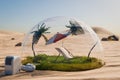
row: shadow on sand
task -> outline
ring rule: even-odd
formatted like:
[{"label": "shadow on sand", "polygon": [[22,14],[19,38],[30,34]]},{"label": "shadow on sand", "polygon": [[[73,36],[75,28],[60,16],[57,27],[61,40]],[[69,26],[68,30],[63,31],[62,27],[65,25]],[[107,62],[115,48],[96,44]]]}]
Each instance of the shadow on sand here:
[{"label": "shadow on sand", "polygon": [[116,65],[107,65],[104,67],[120,67],[120,64]]}]

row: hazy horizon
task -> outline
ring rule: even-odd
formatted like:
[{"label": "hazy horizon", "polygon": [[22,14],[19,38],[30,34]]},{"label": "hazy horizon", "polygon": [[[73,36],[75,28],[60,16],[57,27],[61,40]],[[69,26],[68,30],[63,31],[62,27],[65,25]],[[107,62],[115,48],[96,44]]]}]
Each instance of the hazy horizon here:
[{"label": "hazy horizon", "polygon": [[56,16],[61,16],[74,17],[82,21],[91,26],[101,26],[107,29],[116,34],[120,34],[119,30],[120,28],[120,21],[119,23],[120,15],[120,9],[119,11],[120,5],[119,6],[120,0],[0,0],[0,30],[7,30],[21,32],[27,32],[34,26],[42,20],[44,20],[44,19]]}]

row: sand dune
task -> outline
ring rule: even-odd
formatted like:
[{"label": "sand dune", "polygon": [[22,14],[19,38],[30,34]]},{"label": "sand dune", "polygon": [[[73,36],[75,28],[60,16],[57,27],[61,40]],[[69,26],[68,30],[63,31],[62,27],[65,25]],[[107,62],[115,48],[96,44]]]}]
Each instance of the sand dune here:
[{"label": "sand dune", "polygon": [[12,35],[22,35],[23,33],[18,32],[14,32],[10,31],[0,30],[0,36],[4,36],[3,35],[5,36]]},{"label": "sand dune", "polygon": [[[103,67],[99,69],[92,70],[79,72],[68,72],[52,71],[35,71],[30,73],[22,72],[18,74],[10,76],[1,76],[4,70],[4,60],[5,56],[10,55],[16,55],[21,56],[21,47],[15,47],[15,44],[23,41],[25,35],[22,33],[13,32],[3,31],[0,30],[0,61],[0,80],[34,80],[39,79],[46,80],[120,80],[120,49],[120,43],[119,41],[113,42],[102,42],[104,50],[102,57],[99,57],[106,62],[106,65]],[[93,27],[94,31],[101,37],[109,35],[113,34],[111,32],[103,28],[97,27]],[[87,50],[87,49],[86,45],[81,45],[84,46],[84,49],[81,50]],[[11,38],[15,38],[15,40],[11,40]],[[81,43],[85,41],[81,39]],[[76,45],[77,43],[76,41],[76,43],[74,42]],[[69,46],[70,48],[73,46]],[[44,49],[41,50],[45,51]],[[47,50],[50,51],[50,49]],[[25,57],[27,55],[26,53]],[[79,49],[78,47],[77,49]]]},{"label": "sand dune", "polygon": [[108,36],[115,35],[118,37],[120,37],[120,35],[115,34],[108,30],[102,27],[93,26],[92,28],[98,35],[101,40],[104,36],[105,37],[107,38]]},{"label": "sand dune", "polygon": [[102,34],[106,35],[104,34],[110,35],[114,34],[110,31],[109,31],[106,29],[102,27],[97,27],[95,26],[91,28],[98,34]]},{"label": "sand dune", "polygon": [[[14,32],[4,31],[0,31],[0,57],[5,57],[7,55],[16,55],[14,54],[19,55],[15,53],[20,52],[20,48],[15,47],[15,44],[19,42],[22,42],[23,40],[24,34],[22,33]],[[14,38],[14,40],[11,39]]]}]

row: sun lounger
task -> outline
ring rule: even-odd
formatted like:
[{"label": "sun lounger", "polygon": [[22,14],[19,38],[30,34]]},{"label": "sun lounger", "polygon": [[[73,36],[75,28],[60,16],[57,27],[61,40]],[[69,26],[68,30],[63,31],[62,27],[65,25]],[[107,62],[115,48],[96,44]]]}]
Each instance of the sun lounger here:
[{"label": "sun lounger", "polygon": [[58,57],[55,59],[57,60],[61,53],[63,55],[66,60],[73,58],[73,56],[66,48],[62,47],[58,48],[55,48],[59,53]]}]

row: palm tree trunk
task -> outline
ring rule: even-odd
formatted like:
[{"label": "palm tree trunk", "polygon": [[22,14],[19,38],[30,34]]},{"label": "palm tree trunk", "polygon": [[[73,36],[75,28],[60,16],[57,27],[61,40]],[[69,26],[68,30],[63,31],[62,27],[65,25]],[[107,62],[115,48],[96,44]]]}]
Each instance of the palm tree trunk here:
[{"label": "palm tree trunk", "polygon": [[98,42],[96,42],[90,50],[88,54],[88,58],[89,58],[92,51]]},{"label": "palm tree trunk", "polygon": [[34,43],[32,43],[32,49],[34,57],[37,56],[35,54],[34,47]]}]

